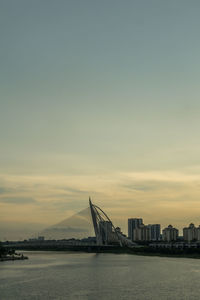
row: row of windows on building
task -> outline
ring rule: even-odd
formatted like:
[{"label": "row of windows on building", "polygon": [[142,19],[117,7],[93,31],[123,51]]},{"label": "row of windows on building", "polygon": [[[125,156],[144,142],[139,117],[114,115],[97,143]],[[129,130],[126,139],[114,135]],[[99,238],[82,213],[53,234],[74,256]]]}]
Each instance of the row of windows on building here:
[{"label": "row of windows on building", "polygon": [[149,241],[153,240],[156,241],[160,240],[160,230],[161,232],[160,224],[153,224],[145,225],[143,224],[143,220],[140,218],[130,218],[132,219],[128,219],[128,236],[130,240],[135,241]]},{"label": "row of windows on building", "polygon": [[[128,235],[129,239],[136,242],[139,241],[157,241],[161,240],[169,242],[171,241],[175,241],[178,239],[179,231],[171,225],[170,225],[162,231],[162,239],[161,237],[161,228],[160,224],[153,224],[145,225],[143,224],[143,220],[140,218],[130,218],[132,219],[128,219]],[[183,228],[183,239],[188,242],[193,241],[200,241],[200,226],[196,228],[192,222],[188,227]]]}]

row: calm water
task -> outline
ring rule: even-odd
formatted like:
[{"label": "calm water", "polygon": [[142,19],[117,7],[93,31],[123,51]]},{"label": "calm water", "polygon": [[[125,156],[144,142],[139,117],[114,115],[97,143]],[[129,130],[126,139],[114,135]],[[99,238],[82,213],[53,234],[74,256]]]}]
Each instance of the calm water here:
[{"label": "calm water", "polygon": [[0,300],[19,299],[19,300],[28,299],[42,300],[49,299],[90,299],[94,300],[99,299],[150,299],[154,300],[159,299],[189,299],[200,299],[200,260],[180,258],[167,258],[136,256],[131,255],[99,254],[71,253],[43,252],[28,252],[29,260],[0,263]]}]

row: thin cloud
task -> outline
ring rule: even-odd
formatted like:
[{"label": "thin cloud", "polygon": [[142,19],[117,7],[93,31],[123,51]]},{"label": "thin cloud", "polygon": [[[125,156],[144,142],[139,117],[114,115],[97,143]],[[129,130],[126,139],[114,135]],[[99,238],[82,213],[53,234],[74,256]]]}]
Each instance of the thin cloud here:
[{"label": "thin cloud", "polygon": [[165,171],[161,172],[157,171],[147,171],[145,172],[126,172],[120,173],[120,177],[126,180],[145,181],[150,181],[169,182],[193,182],[200,181],[200,177],[199,174],[189,174],[173,171]]},{"label": "thin cloud", "polygon": [[0,193],[1,195],[6,194],[14,191],[12,190],[14,189],[10,188],[0,187]]},{"label": "thin cloud", "polygon": [[155,189],[155,186],[139,185],[125,184],[120,186],[124,187],[124,188],[129,190],[144,191],[150,191]]},{"label": "thin cloud", "polygon": [[34,204],[38,202],[35,199],[27,197],[2,197],[4,198],[0,198],[0,202],[2,203],[11,204],[20,204],[18,205],[25,204]]},{"label": "thin cloud", "polygon": [[89,192],[90,191],[86,191],[75,188],[67,187],[65,187],[64,190],[65,190],[72,193],[81,194],[88,194]]}]

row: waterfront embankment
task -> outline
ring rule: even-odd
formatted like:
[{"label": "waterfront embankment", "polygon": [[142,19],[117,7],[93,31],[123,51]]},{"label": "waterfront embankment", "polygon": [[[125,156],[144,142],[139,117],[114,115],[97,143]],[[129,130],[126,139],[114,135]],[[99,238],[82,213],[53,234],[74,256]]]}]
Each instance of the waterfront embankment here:
[{"label": "waterfront embankment", "polygon": [[177,247],[177,244],[168,244],[164,245],[160,245],[160,247],[155,247],[148,245],[140,245],[131,248],[127,247],[121,247],[117,245],[104,245],[102,246],[94,244],[89,245],[79,244],[69,244],[63,241],[44,241],[40,243],[38,242],[26,242],[4,243],[4,249],[12,249],[12,251],[19,251],[17,250],[26,251],[57,251],[76,252],[99,253],[127,254],[133,255],[150,256],[177,257],[196,258],[200,259],[200,247],[192,247],[192,245],[186,246],[182,245],[181,247]]}]

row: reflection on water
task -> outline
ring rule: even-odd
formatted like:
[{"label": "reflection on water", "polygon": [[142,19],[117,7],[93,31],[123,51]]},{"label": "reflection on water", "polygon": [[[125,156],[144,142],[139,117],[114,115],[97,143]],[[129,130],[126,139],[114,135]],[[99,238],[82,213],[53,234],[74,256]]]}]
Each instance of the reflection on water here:
[{"label": "reflection on water", "polygon": [[0,300],[18,299],[20,300],[35,299],[39,300],[48,299],[92,299],[150,299],[154,300],[159,299],[200,299],[200,289],[199,285],[200,277],[200,260],[181,258],[167,258],[110,254],[96,254],[61,252],[28,252],[29,260],[2,262],[0,265]]}]

